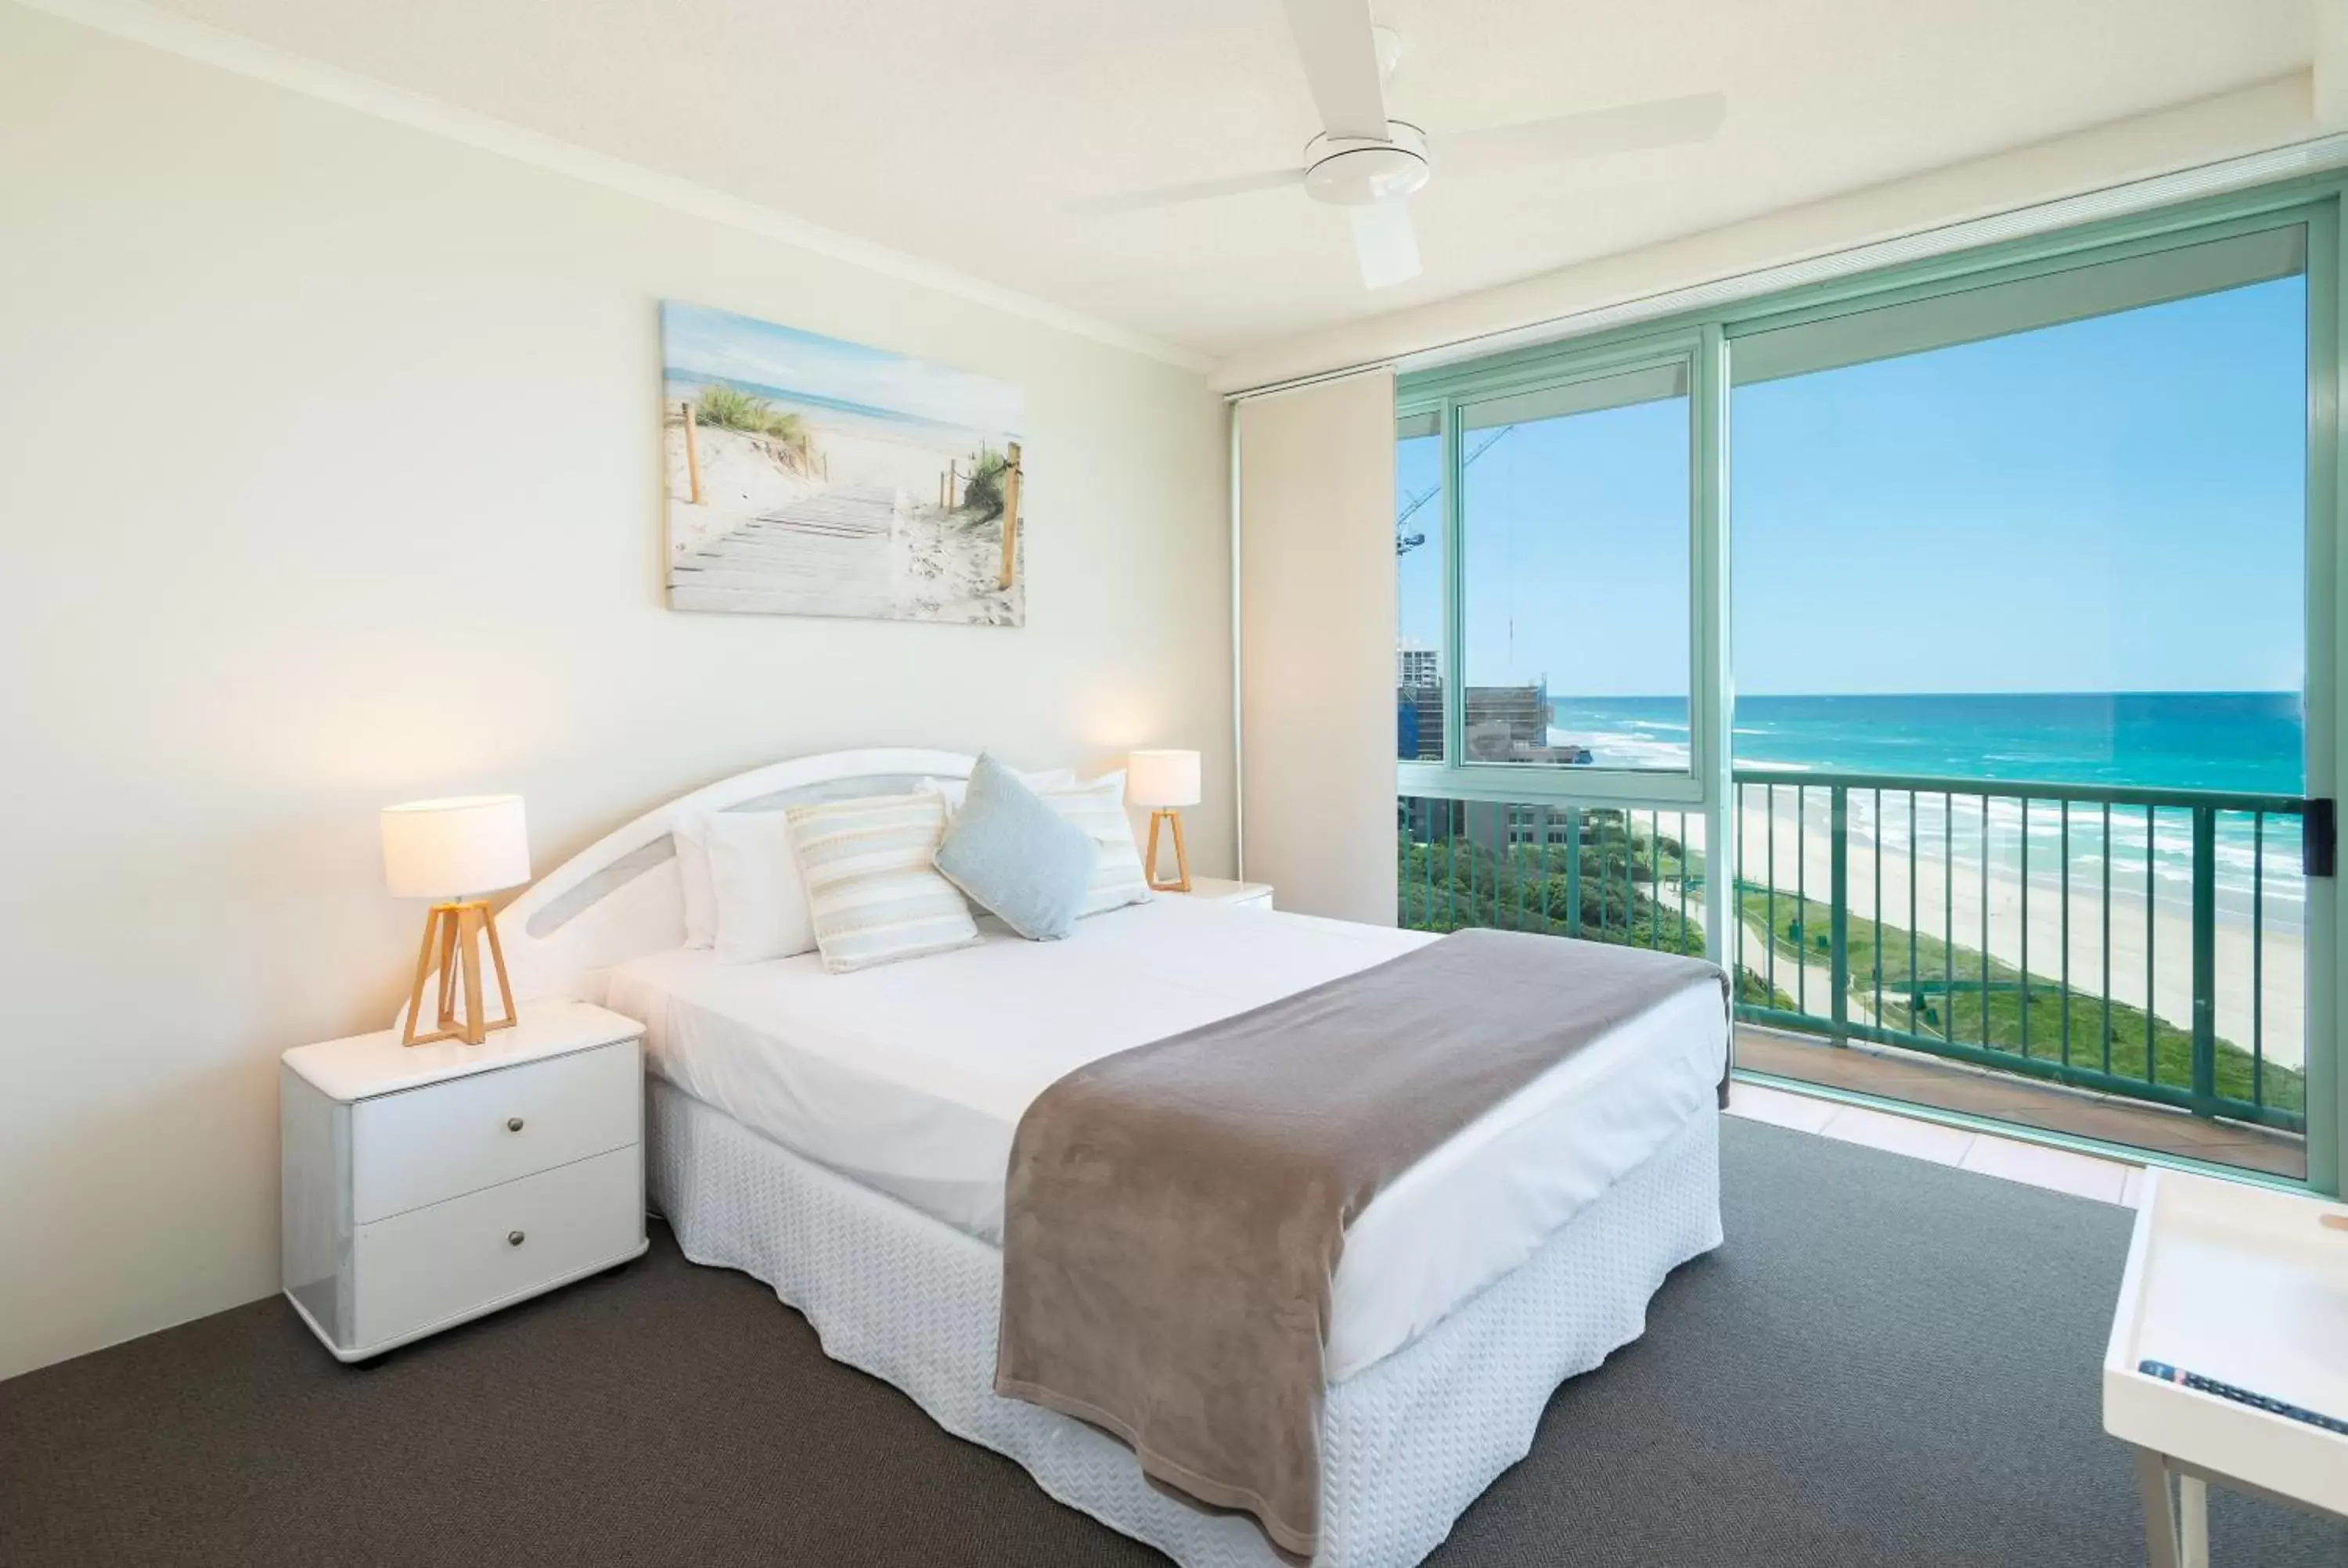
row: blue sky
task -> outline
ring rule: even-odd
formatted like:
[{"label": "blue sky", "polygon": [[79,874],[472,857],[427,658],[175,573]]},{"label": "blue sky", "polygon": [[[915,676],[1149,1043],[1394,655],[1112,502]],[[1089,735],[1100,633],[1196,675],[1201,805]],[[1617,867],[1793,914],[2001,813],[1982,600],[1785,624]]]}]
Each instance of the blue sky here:
[{"label": "blue sky", "polygon": [[[2304,282],[2294,278],[2058,327],[1738,389],[1732,404],[1733,581],[1737,685],[1745,692],[2297,690],[2302,675]],[[1547,678],[1555,694],[1653,695],[1685,692],[1685,403],[1673,401],[1518,427],[1477,461],[1467,477],[1469,682]],[[1431,539],[1401,561],[1402,635],[1434,645],[1440,638],[1436,507],[1415,518]],[[1396,477],[1406,497],[1435,482],[1435,442],[1400,448]]]},{"label": "blue sky", "polygon": [[896,414],[1000,439],[1017,436],[1022,427],[1022,394],[1014,384],[903,355],[710,308],[673,301],[661,306],[664,368],[701,379],[713,377]]}]

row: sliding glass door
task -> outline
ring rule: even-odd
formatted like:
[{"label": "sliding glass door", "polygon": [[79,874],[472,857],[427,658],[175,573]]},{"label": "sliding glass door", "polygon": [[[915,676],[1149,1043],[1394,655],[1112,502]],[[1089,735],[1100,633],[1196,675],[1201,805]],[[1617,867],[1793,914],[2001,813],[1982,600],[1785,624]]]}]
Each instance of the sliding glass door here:
[{"label": "sliding glass door", "polygon": [[2306,786],[2308,225],[2284,221],[2184,246],[2133,250],[1880,304],[1749,324],[1730,341],[1739,959],[1771,994],[1742,1057],[1747,1067],[2298,1179],[2307,1173],[2307,880],[2301,872]]},{"label": "sliding glass door", "polygon": [[1738,975],[1740,1069],[2333,1189],[2343,1126],[2328,804],[2336,774],[2337,188],[2321,184],[2106,225],[1400,379],[1397,417],[1397,815],[1404,922],[1437,929],[1483,923],[1712,954]]}]

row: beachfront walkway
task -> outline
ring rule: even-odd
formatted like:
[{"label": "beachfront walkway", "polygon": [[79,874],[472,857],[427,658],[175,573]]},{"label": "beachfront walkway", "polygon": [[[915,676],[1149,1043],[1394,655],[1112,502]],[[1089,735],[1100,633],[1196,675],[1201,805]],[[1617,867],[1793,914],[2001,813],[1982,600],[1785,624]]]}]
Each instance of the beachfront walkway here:
[{"label": "beachfront walkway", "polygon": [[[1834,993],[1833,973],[1828,966],[1808,962],[1781,950],[1776,955],[1774,975],[1768,971],[1768,935],[1757,922],[1741,921],[1743,945],[1735,956],[1735,962],[1773,981],[1776,989],[1795,1000],[1798,1009],[1824,1013]],[[1706,911],[1701,890],[1673,885],[1651,885],[1647,890],[1659,907],[1700,924]],[[1854,1023],[1871,1025],[1878,1020],[1859,997],[1854,994],[1846,1000],[1847,1017]]]},{"label": "beachfront walkway", "polygon": [[819,492],[745,522],[679,559],[672,569],[670,602],[676,610],[886,618],[893,612],[896,597],[891,544],[896,495],[892,489],[868,486]]}]

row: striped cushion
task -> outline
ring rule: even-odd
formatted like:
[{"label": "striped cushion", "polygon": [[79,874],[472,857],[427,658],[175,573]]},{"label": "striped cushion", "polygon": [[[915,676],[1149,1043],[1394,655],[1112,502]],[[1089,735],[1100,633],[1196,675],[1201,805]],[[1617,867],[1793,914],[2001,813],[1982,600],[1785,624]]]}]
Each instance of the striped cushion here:
[{"label": "striped cushion", "polygon": [[1037,790],[1044,799],[1094,839],[1095,862],[1079,918],[1150,899],[1151,894],[1124,804],[1125,774],[1119,771],[1078,785]]},{"label": "striped cushion", "polygon": [[935,794],[919,793],[787,806],[793,848],[803,875],[818,944],[826,971],[841,973],[974,944],[980,939],[965,899],[932,865],[947,820],[942,801]]}]

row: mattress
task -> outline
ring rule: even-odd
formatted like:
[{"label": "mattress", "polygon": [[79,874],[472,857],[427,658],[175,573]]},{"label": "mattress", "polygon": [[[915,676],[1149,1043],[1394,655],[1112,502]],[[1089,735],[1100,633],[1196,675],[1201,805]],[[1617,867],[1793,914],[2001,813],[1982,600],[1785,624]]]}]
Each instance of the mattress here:
[{"label": "mattress", "polygon": [[[826,975],[814,955],[754,965],[722,966],[708,950],[678,949],[633,958],[611,972],[607,1005],[646,1024],[648,1066],[661,1077],[781,1145],[991,1245],[1000,1241],[1004,1176],[1017,1121],[1037,1094],[1073,1068],[1377,964],[1432,938],[1420,934],[1179,898],[1162,898],[1086,919],[1067,940],[1034,944],[995,928],[972,948],[844,976]],[[1340,1382],[1402,1348],[1536,1252],[1551,1234],[1668,1140],[1712,1096],[1724,1067],[1727,1030],[1716,992],[1705,987],[1676,995],[1560,1064],[1469,1125],[1379,1194],[1351,1225],[1333,1289],[1327,1377]]]}]

